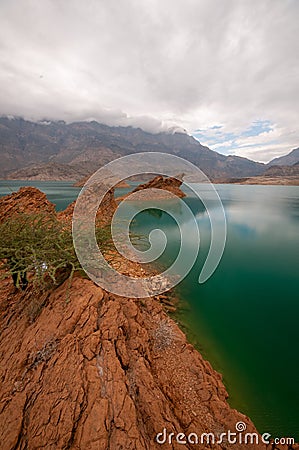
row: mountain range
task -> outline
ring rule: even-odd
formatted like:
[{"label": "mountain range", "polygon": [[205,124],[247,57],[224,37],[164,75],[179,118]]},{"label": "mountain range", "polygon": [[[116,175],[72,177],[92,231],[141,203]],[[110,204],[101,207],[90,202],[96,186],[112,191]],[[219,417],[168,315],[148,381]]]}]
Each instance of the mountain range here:
[{"label": "mountain range", "polygon": [[274,159],[267,164],[270,166],[292,166],[297,163],[299,162],[299,148],[297,148],[293,150],[288,154]]},{"label": "mountain range", "polygon": [[223,178],[252,177],[263,174],[268,166],[248,159],[236,156],[226,156],[211,150],[189,135],[181,132],[158,133],[154,134],[146,132],[139,128],[125,127],[111,127],[94,121],[67,123],[63,121],[47,122],[33,122],[18,118],[1,117],[0,122],[0,154],[1,160],[0,177],[11,179],[77,180],[92,173],[98,168],[114,159],[131,153],[151,151],[170,153],[186,159],[198,166],[212,179]]}]

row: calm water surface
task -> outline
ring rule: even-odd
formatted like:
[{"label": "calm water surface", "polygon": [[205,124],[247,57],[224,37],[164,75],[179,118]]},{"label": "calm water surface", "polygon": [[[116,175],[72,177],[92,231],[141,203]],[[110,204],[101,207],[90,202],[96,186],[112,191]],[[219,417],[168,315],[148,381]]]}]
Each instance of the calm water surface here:
[{"label": "calm water surface", "polygon": [[[275,436],[287,436],[299,438],[299,329],[298,325],[299,311],[298,280],[299,282],[299,187],[217,185],[216,188],[222,200],[226,212],[228,231],[226,248],[218,269],[206,283],[199,285],[197,281],[210,241],[209,221],[204,209],[198,200],[190,197],[186,200],[196,216],[201,233],[201,251],[194,268],[176,290],[180,298],[184,300],[179,316],[180,321],[185,325],[190,337],[218,371],[222,372],[230,397],[230,404],[250,416],[261,432],[268,432]],[[174,221],[165,213],[155,214],[151,211],[140,214],[137,229],[147,234],[153,227],[161,227],[170,237],[170,249],[164,253],[164,261],[171,262],[178,249],[179,236]],[[185,245],[193,246],[191,241]]]},{"label": "calm water surface", "polygon": [[[210,229],[208,217],[200,201],[190,196],[185,200],[195,214],[201,233],[201,250],[197,261],[190,273],[175,290],[182,300],[179,319],[185,326],[190,337],[204,355],[222,375],[230,396],[230,404],[250,416],[261,432],[268,432],[275,436],[292,436],[299,440],[299,329],[298,325],[299,309],[298,283],[299,275],[299,187],[215,185],[225,207],[228,227],[227,245],[221,262],[216,272],[206,283],[199,285],[197,281],[210,241]],[[179,233],[173,219],[163,211],[151,210],[139,214],[133,227],[135,231],[146,235],[154,228],[162,228],[167,235],[169,244],[160,262],[168,265],[175,257],[179,248]],[[42,182],[0,181],[0,195],[4,195],[23,185],[33,185],[41,189],[59,209],[63,209],[77,196],[80,189],[73,188],[69,182]],[[174,214],[180,214],[180,209],[173,205]],[[195,243],[186,242],[187,248]]]}]

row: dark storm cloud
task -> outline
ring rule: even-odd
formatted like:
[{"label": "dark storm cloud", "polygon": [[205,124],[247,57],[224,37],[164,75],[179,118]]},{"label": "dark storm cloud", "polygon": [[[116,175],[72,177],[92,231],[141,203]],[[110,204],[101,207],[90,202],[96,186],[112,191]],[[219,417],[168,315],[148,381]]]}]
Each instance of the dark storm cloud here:
[{"label": "dark storm cloud", "polygon": [[[199,128],[208,130],[215,125],[222,125],[224,133],[240,133],[255,120],[270,120],[277,133],[276,139],[284,141],[285,149],[299,141],[297,130],[298,79],[297,44],[298,2],[286,0],[175,0],[111,0],[107,1],[17,0],[2,0],[0,4],[0,50],[1,114],[21,115],[35,119],[43,118],[73,120],[94,118],[109,124],[141,126],[152,131],[175,124],[191,132]],[[248,154],[248,150],[243,146],[242,154]]]}]

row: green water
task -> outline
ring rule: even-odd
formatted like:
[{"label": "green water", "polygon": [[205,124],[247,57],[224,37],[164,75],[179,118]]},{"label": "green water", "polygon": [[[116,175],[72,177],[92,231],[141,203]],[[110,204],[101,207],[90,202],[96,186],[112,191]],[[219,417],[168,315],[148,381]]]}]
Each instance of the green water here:
[{"label": "green water", "polygon": [[[185,200],[196,216],[201,233],[201,249],[198,259],[191,272],[175,291],[183,301],[178,318],[186,327],[190,337],[203,354],[224,377],[224,381],[230,396],[230,404],[250,416],[261,432],[268,432],[275,436],[291,436],[299,440],[299,375],[298,328],[299,306],[298,286],[299,270],[299,187],[217,185],[216,187],[223,202],[227,218],[228,230],[227,243],[223,257],[217,271],[205,284],[199,285],[197,279],[208,249],[210,234],[209,220],[201,203],[195,198],[189,197]],[[179,249],[179,233],[173,219],[166,213],[154,210],[139,214],[133,228],[137,231],[146,235],[154,228],[162,228],[168,236],[169,244],[162,258],[164,264],[171,262]],[[7,194],[23,185],[34,185],[46,193],[49,199],[61,210],[76,198],[80,189],[73,188],[69,182],[42,182],[0,181],[0,196]],[[180,215],[180,209],[173,205],[173,212]],[[195,244],[190,241],[184,244],[187,249]]]},{"label": "green water", "polygon": [[[73,187],[74,181],[41,181],[33,180],[35,181],[13,180],[0,180],[0,197],[11,194],[13,192],[17,192],[20,187],[27,186],[32,186],[37,188],[43,192],[47,195],[48,200],[55,204],[57,212],[58,211],[64,210],[72,201],[76,199],[81,189],[79,188]],[[131,189],[124,188],[120,189],[117,189],[117,195],[121,196],[127,193]],[[132,183],[133,185],[137,185],[139,183]]]},{"label": "green water", "polygon": [[[201,252],[191,272],[175,290],[184,301],[178,318],[186,327],[190,337],[204,355],[222,375],[230,396],[230,404],[251,417],[260,432],[268,432],[277,437],[284,436],[299,438],[299,375],[298,328],[299,308],[298,283],[299,275],[299,187],[275,186],[252,186],[218,185],[217,189],[223,202],[227,218],[228,229],[227,242],[223,257],[217,271],[206,283],[199,285],[197,281],[210,241],[209,221],[200,202],[194,198],[186,198],[187,202],[196,215],[201,233]],[[151,211],[139,214],[135,228],[146,234],[153,228],[161,228],[169,237],[170,248],[163,254],[162,261],[170,263],[177,252],[179,235],[173,220],[165,213],[155,214]],[[192,242],[186,242],[187,251]]]},{"label": "green water", "polygon": [[47,195],[48,200],[56,205],[56,210],[59,211],[64,209],[76,198],[79,193],[81,188],[75,188],[72,186],[74,182],[62,181],[43,181],[45,182],[37,181],[9,180],[0,180],[0,197],[18,191],[19,188],[23,186],[31,186],[35,187],[39,189]]}]

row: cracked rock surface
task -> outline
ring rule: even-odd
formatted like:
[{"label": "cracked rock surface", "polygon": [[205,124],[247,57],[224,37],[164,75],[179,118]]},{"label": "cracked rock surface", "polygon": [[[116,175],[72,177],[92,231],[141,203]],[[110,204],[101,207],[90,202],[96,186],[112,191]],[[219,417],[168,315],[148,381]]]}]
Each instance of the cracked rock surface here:
[{"label": "cracked rock surface", "polygon": [[[179,444],[176,440],[178,433],[190,436],[213,433],[217,436],[230,430],[234,433],[237,422],[244,422],[247,432],[257,432],[250,419],[230,407],[227,401],[227,394],[221,377],[187,341],[185,336],[173,320],[169,318],[157,298],[135,299],[112,296],[85,278],[75,277],[69,289],[69,280],[55,289],[41,294],[30,287],[24,291],[16,291],[11,280],[1,280],[0,288],[0,450],[70,449],[94,450],[216,449],[278,449],[272,445],[256,444],[252,445],[204,442]],[[55,215],[54,207],[41,192],[33,188],[23,188],[19,192],[0,200],[0,219],[16,213],[36,211],[36,207]],[[104,221],[116,205],[112,190],[104,201],[103,217]],[[165,429],[167,433],[167,443],[159,444],[155,437]],[[61,220],[70,220],[73,204],[61,216]],[[280,450],[289,448],[280,445]]]},{"label": "cracked rock surface", "polygon": [[[253,424],[248,418],[231,408],[226,401],[227,394],[220,376],[186,340],[185,336],[175,323],[167,316],[159,302],[152,298],[140,300],[111,296],[88,280],[79,277],[74,279],[69,295],[67,282],[55,290],[38,298],[43,307],[33,321],[31,314],[33,295],[31,291],[13,293],[13,287],[9,281],[3,282],[1,293],[1,342],[0,346],[1,366],[0,438],[2,450],[17,449],[124,449],[188,448],[243,449],[243,445],[215,444],[157,444],[155,437],[166,428],[168,433],[194,433],[234,431],[236,422],[241,421],[247,425],[247,431],[255,431]],[[267,448],[263,445],[250,445],[249,448]]]}]

